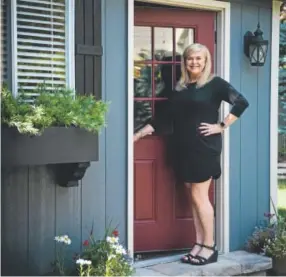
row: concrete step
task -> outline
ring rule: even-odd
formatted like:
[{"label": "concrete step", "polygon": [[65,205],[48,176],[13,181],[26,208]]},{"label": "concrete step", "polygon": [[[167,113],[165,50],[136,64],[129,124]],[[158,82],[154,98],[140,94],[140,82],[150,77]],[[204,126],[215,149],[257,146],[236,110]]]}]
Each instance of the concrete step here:
[{"label": "concrete step", "polygon": [[179,255],[162,258],[153,259],[148,261],[134,263],[136,271],[134,276],[265,276],[267,270],[272,268],[272,259],[264,256],[250,253],[243,251],[235,251],[225,254],[219,255],[218,262],[202,266],[198,266],[181,263],[179,258],[183,255]]}]

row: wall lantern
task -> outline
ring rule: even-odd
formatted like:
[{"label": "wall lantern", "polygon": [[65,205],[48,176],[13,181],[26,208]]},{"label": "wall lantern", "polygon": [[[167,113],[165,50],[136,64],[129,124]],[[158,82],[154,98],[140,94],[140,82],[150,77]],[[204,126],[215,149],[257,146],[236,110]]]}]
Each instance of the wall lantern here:
[{"label": "wall lantern", "polygon": [[264,40],[262,35],[263,33],[260,28],[260,24],[258,22],[257,29],[253,35],[253,33],[249,31],[245,34],[244,39],[244,51],[245,55],[249,58],[251,66],[263,66],[265,62],[267,54],[268,46],[268,40]]}]

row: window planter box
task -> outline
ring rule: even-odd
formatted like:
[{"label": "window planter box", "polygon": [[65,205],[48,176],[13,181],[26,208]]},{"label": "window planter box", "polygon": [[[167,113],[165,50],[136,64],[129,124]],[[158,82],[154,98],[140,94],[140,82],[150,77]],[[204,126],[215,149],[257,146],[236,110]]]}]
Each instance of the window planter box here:
[{"label": "window planter box", "polygon": [[[72,127],[51,127],[46,129],[41,136],[31,136],[20,134],[16,128],[10,128],[2,125],[2,166],[24,166],[47,165],[51,165],[55,170],[57,176],[69,175],[76,175],[71,179],[75,181],[82,178],[91,161],[98,161],[98,136],[83,129]],[[57,182],[67,183],[59,177]]]}]

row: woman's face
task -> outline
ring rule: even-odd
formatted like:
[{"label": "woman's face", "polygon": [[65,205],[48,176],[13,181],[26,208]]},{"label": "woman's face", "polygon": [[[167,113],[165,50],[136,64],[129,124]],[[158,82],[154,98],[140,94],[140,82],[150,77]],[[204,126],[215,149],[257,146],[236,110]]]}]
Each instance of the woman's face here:
[{"label": "woman's face", "polygon": [[189,55],[186,60],[186,68],[191,77],[195,77],[200,75],[203,71],[205,67],[206,62],[206,58],[203,52],[201,51],[197,52],[195,52]]}]

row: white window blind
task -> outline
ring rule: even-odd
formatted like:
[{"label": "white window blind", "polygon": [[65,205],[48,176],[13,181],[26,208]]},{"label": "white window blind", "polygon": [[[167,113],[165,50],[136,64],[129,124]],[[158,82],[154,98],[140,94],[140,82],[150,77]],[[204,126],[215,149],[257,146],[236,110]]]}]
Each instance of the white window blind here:
[{"label": "white window blind", "polygon": [[31,100],[37,96],[36,86],[44,83],[48,89],[53,89],[57,87],[62,87],[71,86],[68,82],[72,77],[67,75],[73,72],[68,68],[74,64],[69,60],[72,56],[70,52],[72,50],[68,44],[74,45],[70,31],[75,27],[69,25],[73,22],[69,18],[73,13],[71,5],[74,2],[70,0],[11,0],[15,2],[12,6],[14,25],[12,23],[12,35],[14,29],[13,51],[14,65],[16,70],[12,78],[14,95],[20,92],[25,94]]},{"label": "white window blind", "polygon": [[7,47],[7,5],[6,1],[8,0],[2,0],[1,5],[1,68],[2,70],[1,83],[6,82],[7,82],[7,54],[8,56]]}]

